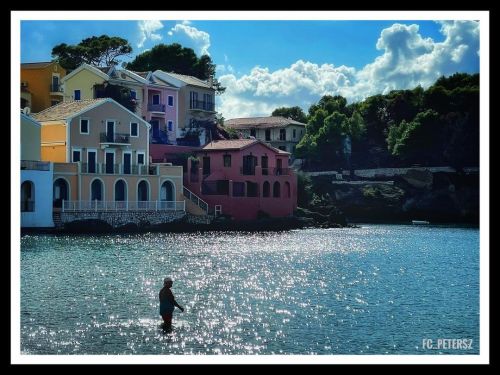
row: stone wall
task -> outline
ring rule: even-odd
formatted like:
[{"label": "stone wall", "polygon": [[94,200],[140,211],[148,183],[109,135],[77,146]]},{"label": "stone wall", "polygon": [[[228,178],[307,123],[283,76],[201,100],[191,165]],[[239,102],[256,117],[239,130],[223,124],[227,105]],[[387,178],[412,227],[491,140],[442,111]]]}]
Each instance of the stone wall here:
[{"label": "stone wall", "polygon": [[61,220],[63,224],[70,223],[75,221],[90,220],[103,220],[114,228],[121,227],[128,224],[135,224],[138,226],[147,226],[167,223],[181,219],[187,214],[183,211],[110,211],[106,212],[84,211],[75,211],[73,212],[61,212]]}]

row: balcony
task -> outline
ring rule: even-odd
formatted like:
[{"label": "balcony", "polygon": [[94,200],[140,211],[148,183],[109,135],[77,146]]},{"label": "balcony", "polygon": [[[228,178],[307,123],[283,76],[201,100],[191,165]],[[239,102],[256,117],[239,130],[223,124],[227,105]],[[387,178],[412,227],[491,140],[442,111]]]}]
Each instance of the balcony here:
[{"label": "balcony", "polygon": [[280,175],[286,176],[290,175],[290,169],[288,168],[273,168],[273,175],[276,176],[282,176]]},{"label": "balcony", "polygon": [[251,168],[252,167],[240,167],[240,174],[243,175],[255,175],[255,167]]},{"label": "balcony", "polygon": [[150,165],[136,164],[132,165],[116,164],[99,163],[95,163],[95,165],[90,165],[87,163],[81,163],[81,173],[98,174],[112,174],[135,175],[140,175],[145,176],[150,175],[155,176],[159,175],[159,169],[157,165]]},{"label": "balcony", "polygon": [[21,160],[21,170],[32,170],[45,171],[49,171],[50,169],[50,162],[33,161],[29,160]]},{"label": "balcony", "polygon": [[162,130],[156,130],[152,129],[150,132],[150,143],[155,144],[170,144],[169,140],[168,139],[168,133]]},{"label": "balcony", "polygon": [[109,211],[185,211],[185,201],[105,201],[101,201],[97,200],[91,201],[62,201],[62,212],[77,211],[92,211],[96,212]]},{"label": "balcony", "polygon": [[148,111],[153,112],[165,113],[165,105],[163,104],[149,104],[148,102]]},{"label": "balcony", "polygon": [[119,145],[125,145],[129,146],[130,145],[129,134],[123,133],[110,133],[102,132],[104,133],[100,133],[100,143],[102,144]]},{"label": "balcony", "polygon": [[63,95],[63,89],[61,85],[57,84],[51,84],[49,90],[51,95]]},{"label": "balcony", "polygon": [[202,101],[195,100],[191,100],[193,101],[190,101],[190,110],[201,110],[214,112],[215,110],[214,111],[215,106],[214,103]]}]

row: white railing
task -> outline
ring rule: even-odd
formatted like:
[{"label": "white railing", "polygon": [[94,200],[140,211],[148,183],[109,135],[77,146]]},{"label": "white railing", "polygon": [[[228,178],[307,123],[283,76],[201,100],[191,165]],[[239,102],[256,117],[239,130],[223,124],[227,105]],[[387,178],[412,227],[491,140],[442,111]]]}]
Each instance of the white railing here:
[{"label": "white railing", "polygon": [[108,201],[103,201],[96,200],[92,201],[62,201],[62,212],[77,211],[153,211],[185,211],[185,201]]},{"label": "white railing", "polygon": [[209,209],[208,203],[206,202],[198,196],[185,187],[183,187],[183,195],[188,199],[199,207],[206,212],[207,216],[208,215]]}]

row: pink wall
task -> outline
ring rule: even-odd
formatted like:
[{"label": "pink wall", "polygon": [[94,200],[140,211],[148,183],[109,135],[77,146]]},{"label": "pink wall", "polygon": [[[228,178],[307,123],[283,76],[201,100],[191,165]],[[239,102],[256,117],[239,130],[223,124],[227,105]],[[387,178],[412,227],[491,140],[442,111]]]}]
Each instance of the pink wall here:
[{"label": "pink wall", "polygon": [[[257,211],[261,210],[273,217],[281,217],[291,215],[297,206],[297,176],[288,168],[288,155],[281,155],[259,142],[241,150],[216,150],[207,151],[203,150],[197,153],[200,160],[198,172],[198,181],[194,181],[191,172],[191,160],[188,164],[188,171],[184,171],[184,183],[188,188],[207,202],[212,210],[215,205],[222,205],[222,213],[233,216],[237,220],[257,219]],[[215,195],[201,194],[201,181],[229,180],[229,195]],[[258,183],[258,197],[232,197],[233,182],[247,182]],[[243,162],[243,155],[250,155],[258,157],[258,163],[255,169],[255,175],[241,175],[241,169]],[[210,158],[210,175],[203,177],[203,160],[205,156]],[[261,158],[265,154],[268,158],[268,174],[264,175],[262,171]],[[275,169],[277,164],[276,159],[282,159],[282,174],[276,176]],[[223,155],[231,155],[231,167],[223,167]],[[280,197],[273,197],[273,187],[275,182],[279,182],[280,190]],[[269,197],[264,197],[263,190],[265,180],[270,183],[270,192]],[[290,188],[290,195],[287,194],[286,182]]]}]

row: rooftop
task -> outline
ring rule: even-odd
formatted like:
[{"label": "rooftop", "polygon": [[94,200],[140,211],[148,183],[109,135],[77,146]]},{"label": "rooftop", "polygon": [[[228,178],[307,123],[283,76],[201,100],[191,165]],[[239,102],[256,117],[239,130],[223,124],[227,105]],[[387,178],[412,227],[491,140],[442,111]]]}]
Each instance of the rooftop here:
[{"label": "rooftop", "polygon": [[259,143],[272,150],[278,153],[283,154],[289,154],[288,152],[278,149],[267,144],[261,141],[254,139],[235,139],[231,140],[216,140],[209,143],[202,148],[203,151],[231,150],[240,150],[255,144]]},{"label": "rooftop", "polygon": [[110,100],[107,98],[102,98],[98,99],[90,99],[86,100],[72,101],[62,102],[54,106],[48,108],[38,113],[31,115],[35,120],[40,122],[47,121],[65,120],[68,118],[72,117],[73,114],[78,113],[88,108],[93,107],[99,104]]},{"label": "rooftop", "polygon": [[50,60],[49,62],[45,62],[27,63],[23,63],[21,64],[21,68],[26,69],[35,69],[44,68],[53,63]]},{"label": "rooftop", "polygon": [[192,76],[170,72],[166,74],[168,74],[175,78],[184,82],[191,85],[198,86],[211,89],[212,88],[207,82]]}]

